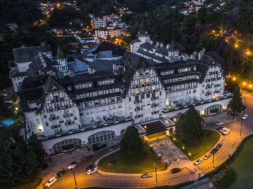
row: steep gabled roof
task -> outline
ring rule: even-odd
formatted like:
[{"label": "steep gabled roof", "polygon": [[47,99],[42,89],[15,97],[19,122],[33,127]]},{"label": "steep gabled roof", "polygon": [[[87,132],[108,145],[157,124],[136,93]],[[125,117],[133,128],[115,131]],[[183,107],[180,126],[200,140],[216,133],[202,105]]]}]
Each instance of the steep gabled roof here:
[{"label": "steep gabled roof", "polygon": [[39,46],[35,46],[33,47],[25,47],[15,48],[13,49],[14,61],[17,64],[22,63],[31,62],[34,57],[35,56],[37,55],[40,50],[41,52],[41,47]]},{"label": "steep gabled roof", "polygon": [[145,26],[145,22],[146,21],[142,20],[140,28],[139,28],[137,36],[139,36],[148,35],[148,31],[147,33]]},{"label": "steep gabled roof", "polygon": [[57,60],[64,59],[65,57],[63,52],[61,46],[58,46],[56,57]]}]

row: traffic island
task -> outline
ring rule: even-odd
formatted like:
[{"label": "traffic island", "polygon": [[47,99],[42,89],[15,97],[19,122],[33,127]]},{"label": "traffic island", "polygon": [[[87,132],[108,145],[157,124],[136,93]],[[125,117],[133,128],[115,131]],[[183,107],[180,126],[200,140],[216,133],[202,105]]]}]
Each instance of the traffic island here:
[{"label": "traffic island", "polygon": [[162,163],[158,157],[154,154],[148,146],[145,146],[145,152],[142,157],[137,160],[133,160],[125,159],[121,157],[120,151],[118,151],[106,157],[99,161],[98,166],[99,169],[106,172],[125,173],[140,173],[151,172],[155,172],[156,167],[157,171],[161,171],[166,170],[167,166],[167,164],[166,163]]},{"label": "traffic island", "polygon": [[204,135],[202,139],[192,144],[184,143],[178,138],[174,137],[172,137],[172,139],[177,147],[181,148],[182,150],[187,156],[190,160],[194,160],[202,156],[206,153],[212,148],[213,148],[215,144],[219,141],[220,135],[218,132],[211,130],[203,130],[203,133]]}]

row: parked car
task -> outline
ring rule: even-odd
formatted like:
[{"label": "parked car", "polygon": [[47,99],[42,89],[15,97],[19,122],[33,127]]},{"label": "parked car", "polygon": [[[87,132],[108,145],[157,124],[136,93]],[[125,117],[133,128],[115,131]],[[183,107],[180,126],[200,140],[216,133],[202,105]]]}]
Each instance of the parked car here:
[{"label": "parked car", "polygon": [[226,135],[230,133],[232,131],[228,128],[224,128],[226,127],[223,128],[219,131],[224,135]]},{"label": "parked car", "polygon": [[244,118],[244,120],[248,118],[248,114],[244,114],[242,117],[243,120]]},{"label": "parked car", "polygon": [[213,148],[210,153],[212,155],[214,155],[218,150],[215,148]]},{"label": "parked car", "polygon": [[141,175],[141,178],[148,178],[152,177],[152,173],[143,173],[145,174]]},{"label": "parked car", "polygon": [[220,142],[218,145],[217,143],[216,149],[219,150],[221,148],[222,144]]},{"label": "parked car", "polygon": [[94,156],[91,155],[89,156],[87,156],[83,157],[82,161],[85,162],[89,160]]},{"label": "parked car", "polygon": [[205,159],[198,159],[194,164],[194,165],[198,165],[202,163],[204,160]]},{"label": "parked car", "polygon": [[75,161],[74,161],[70,163],[67,168],[70,169],[72,169],[76,167],[77,166],[77,162]]},{"label": "parked car", "polygon": [[223,122],[219,121],[217,122],[216,123],[217,126],[222,126],[223,124]]},{"label": "parked car", "polygon": [[218,130],[216,131],[220,131],[223,127],[219,127],[215,129]]},{"label": "parked car", "polygon": [[57,178],[54,176],[53,176],[45,183],[45,187],[49,188],[51,186],[57,181]]},{"label": "parked car", "polygon": [[91,175],[97,172],[98,171],[98,167],[97,169],[94,165],[91,165],[87,167],[86,170],[88,175]]},{"label": "parked car", "polygon": [[174,174],[180,172],[182,170],[179,168],[173,168],[172,170],[171,168],[171,173]]},{"label": "parked car", "polygon": [[65,174],[66,170],[62,170],[58,172],[57,175],[59,177],[60,177]]},{"label": "parked car", "polygon": [[215,122],[210,122],[205,124],[207,125],[205,126],[210,127],[215,126]]},{"label": "parked car", "polygon": [[210,158],[212,156],[210,154],[206,154],[203,159],[206,160]]}]

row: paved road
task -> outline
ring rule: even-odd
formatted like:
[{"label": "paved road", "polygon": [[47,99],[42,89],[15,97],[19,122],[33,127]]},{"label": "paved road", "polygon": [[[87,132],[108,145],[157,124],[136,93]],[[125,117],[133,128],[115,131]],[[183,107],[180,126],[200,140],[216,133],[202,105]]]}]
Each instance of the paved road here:
[{"label": "paved road", "polygon": [[[96,158],[92,159],[88,162],[84,163],[81,163],[73,170],[75,173],[78,188],[93,187],[99,187],[122,188],[147,188],[156,186],[155,173],[152,178],[145,179],[141,179],[139,174],[105,174],[101,172],[93,175],[87,175],[85,172],[85,168],[89,165],[94,163],[95,161],[106,153],[110,152],[110,149],[97,155]],[[232,155],[244,137],[250,134],[253,129],[252,125],[253,121],[253,95],[245,92],[243,92],[243,96],[244,102],[248,106],[244,113],[247,113],[249,116],[247,120],[243,121],[242,137],[240,139],[240,134],[241,120],[238,116],[236,121],[232,121],[223,125],[231,129],[231,133],[226,136],[221,136],[220,143],[222,143],[222,147],[215,155],[215,166],[217,166],[224,162],[230,155]],[[203,174],[213,170],[212,163],[212,158],[210,158],[201,164],[195,167],[191,161],[182,162],[175,166],[183,168],[183,170],[176,174],[171,174],[170,171],[173,166],[169,166],[168,170],[158,173],[158,185],[175,185],[184,182],[195,180],[199,179],[199,174],[195,174],[193,171],[194,168],[200,170]],[[74,188],[75,184],[73,175],[71,171],[68,171],[65,175],[59,178],[59,180],[50,188],[57,189],[66,189]]]}]

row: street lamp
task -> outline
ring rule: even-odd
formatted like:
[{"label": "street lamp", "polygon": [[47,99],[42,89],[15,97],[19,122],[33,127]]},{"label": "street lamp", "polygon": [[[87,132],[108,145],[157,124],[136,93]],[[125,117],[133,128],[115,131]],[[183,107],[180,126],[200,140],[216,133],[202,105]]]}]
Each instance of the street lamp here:
[{"label": "street lamp", "polygon": [[[241,117],[241,121],[240,134],[240,140],[241,138],[242,132],[243,120]],[[243,102],[245,105],[245,95],[243,98]],[[244,110],[243,113],[244,115]]]},{"label": "street lamp", "polygon": [[73,189],[78,189],[77,186],[77,184],[74,171],[72,171],[72,173],[74,178],[75,184],[75,188]]},{"label": "street lamp", "polygon": [[213,155],[213,159],[212,164],[213,168],[215,168],[214,163],[214,152]]},{"label": "street lamp", "polygon": [[156,161],[154,164],[155,168],[156,180],[156,187],[158,183],[157,178],[157,168]]},{"label": "street lamp", "polygon": [[248,50],[246,50],[246,55],[249,56],[250,56],[251,52]]}]

